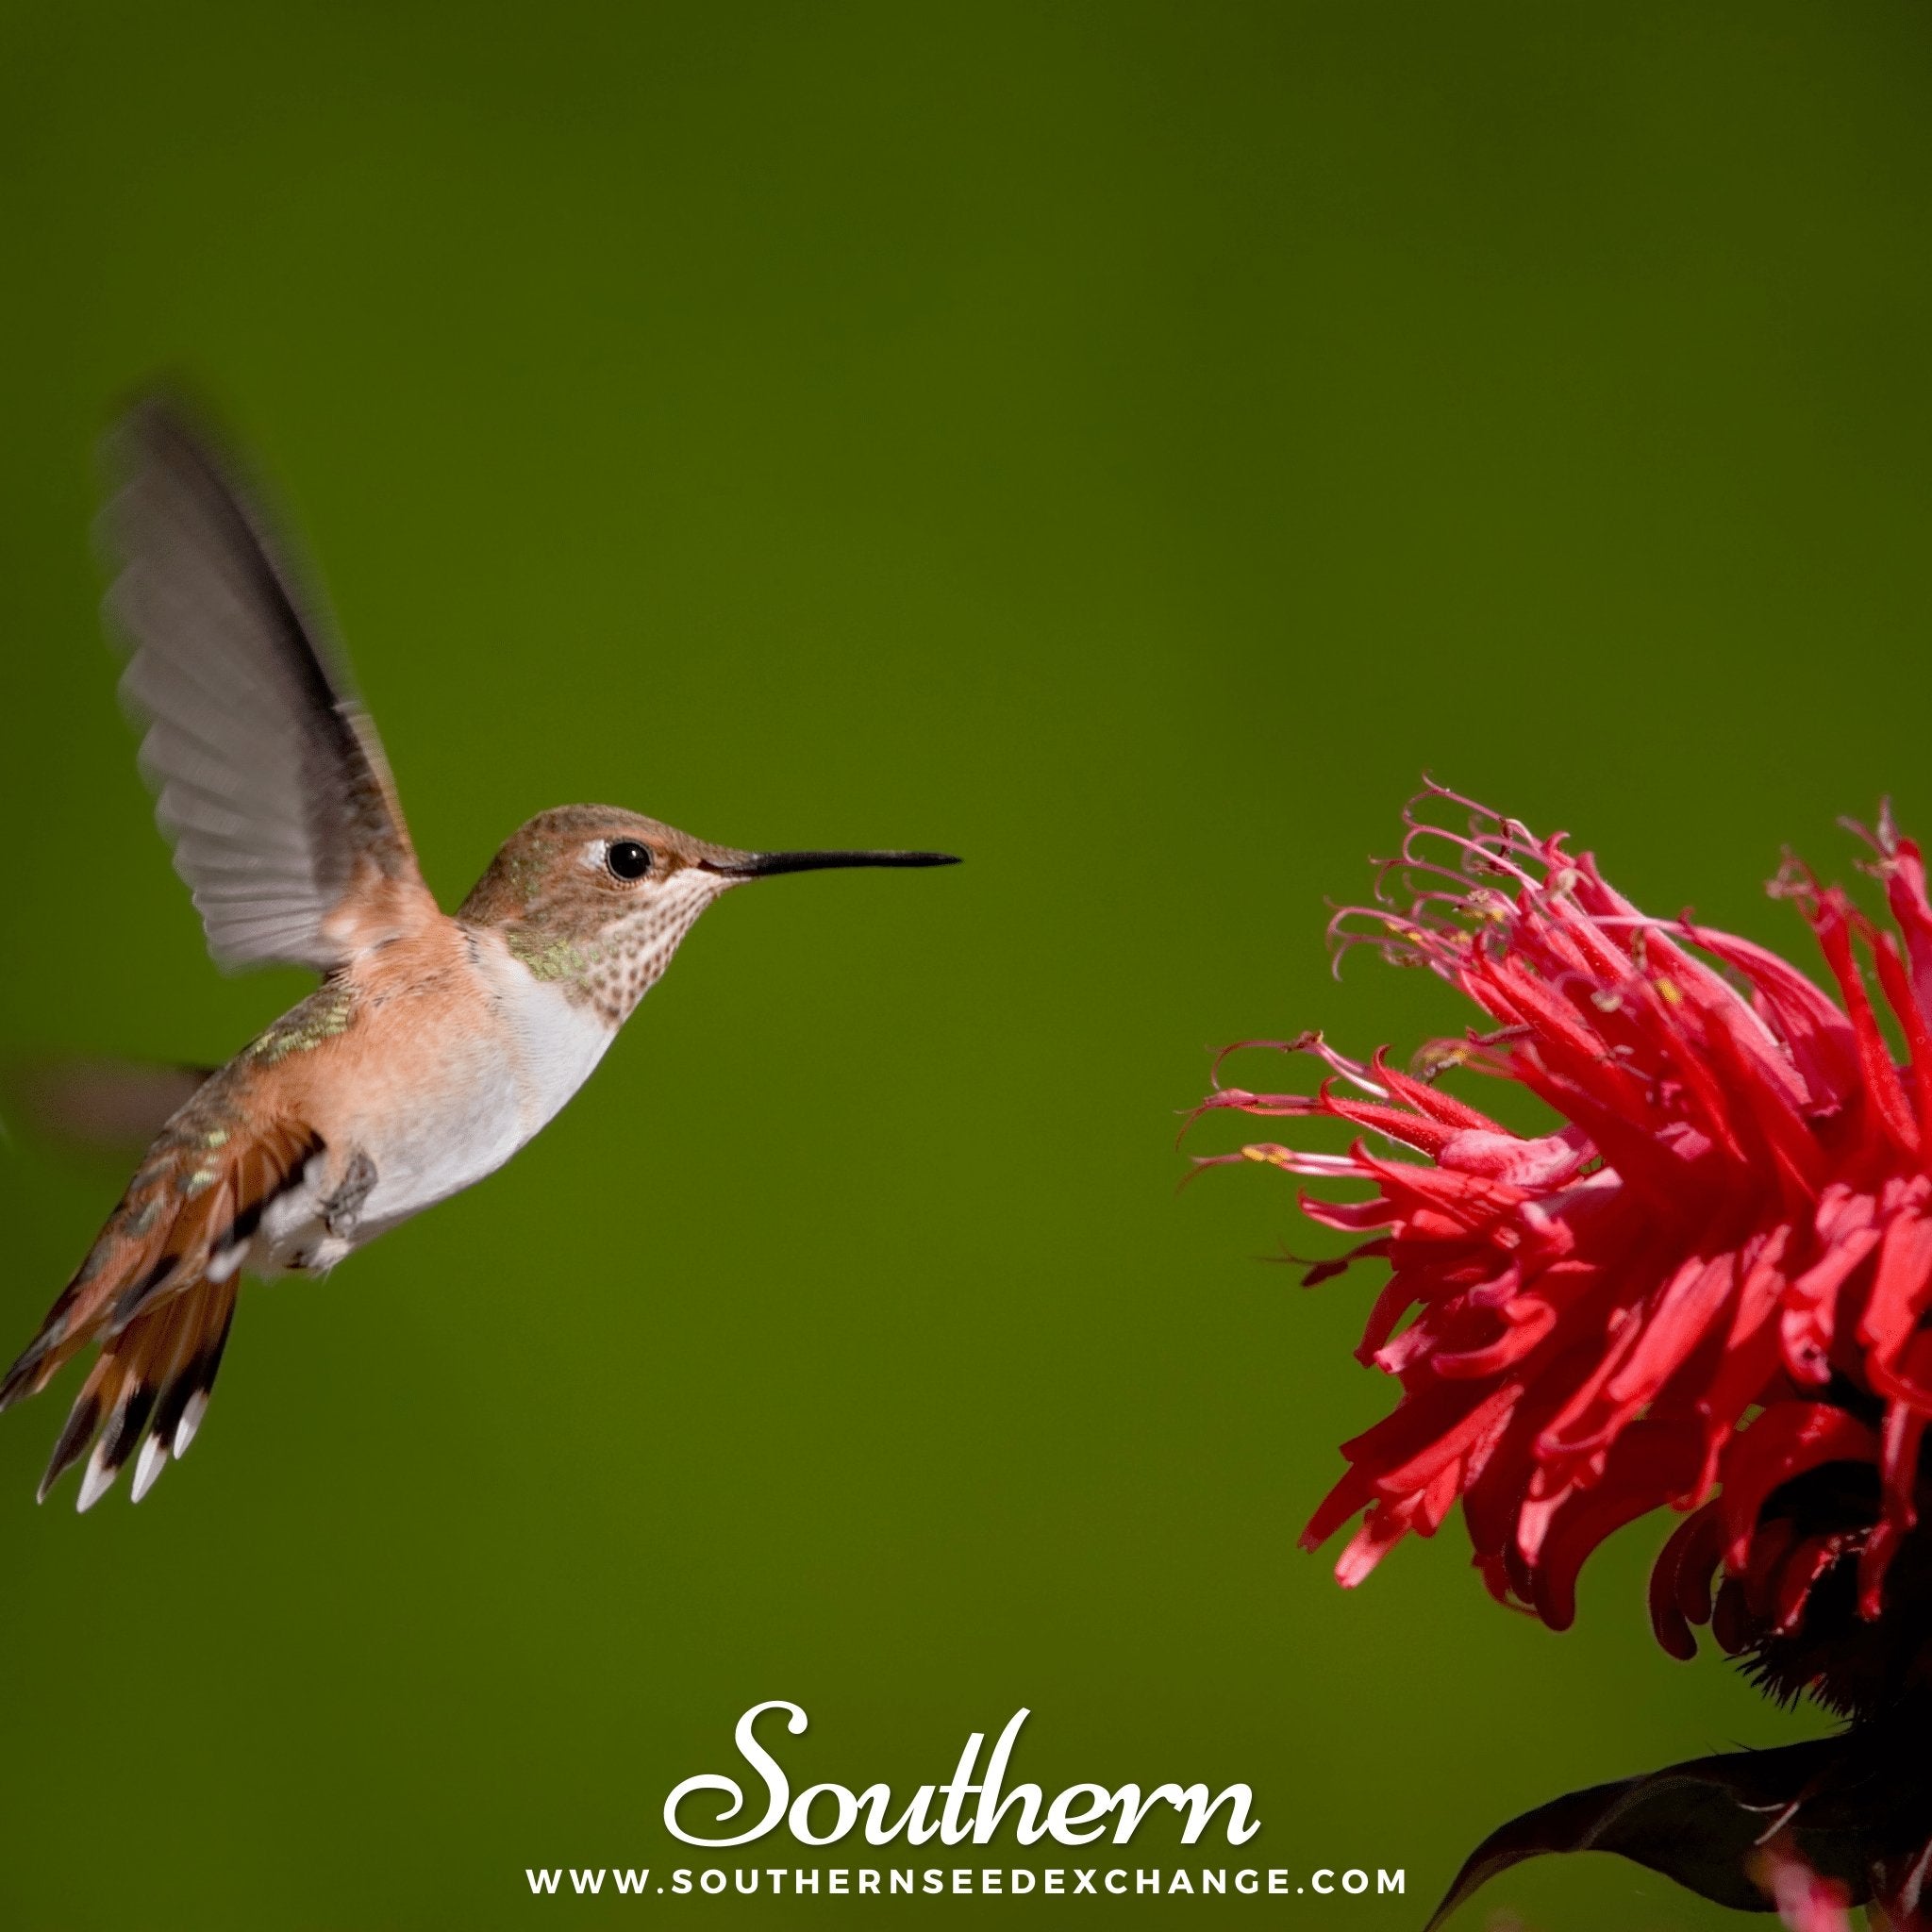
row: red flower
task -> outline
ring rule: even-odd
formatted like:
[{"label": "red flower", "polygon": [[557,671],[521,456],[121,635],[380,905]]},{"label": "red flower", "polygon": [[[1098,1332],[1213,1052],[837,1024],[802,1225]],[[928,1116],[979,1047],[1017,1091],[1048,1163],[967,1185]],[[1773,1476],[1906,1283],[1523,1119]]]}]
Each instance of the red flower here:
[{"label": "red flower", "polygon": [[[1707,1622],[1781,1693],[1810,1687],[1842,1709],[1868,1709],[1921,1672],[1932,1565],[1918,1544],[1920,1443],[1932,1408],[1932,912],[1919,850],[1884,818],[1870,841],[1895,932],[1791,866],[1773,888],[1803,910],[1840,993],[1836,1002],[1783,958],[1731,934],[1643,914],[1605,883],[1592,859],[1435,789],[1425,799],[1473,811],[1466,835],[1408,810],[1401,856],[1384,869],[1375,907],[1338,914],[1333,933],[1435,971],[1482,1008],[1488,1027],[1424,1050],[1417,1074],[1344,1058],[1312,1033],[1280,1045],[1322,1058],[1331,1072],[1312,1096],[1217,1088],[1205,1106],[1267,1117],[1335,1119],[1367,1132],[1342,1154],[1269,1143],[1233,1153],[1320,1182],[1365,1182],[1366,1200],[1302,1199],[1313,1220],[1370,1238],[1309,1281],[1373,1256],[1391,1264],[1357,1355],[1401,1381],[1394,1412],[1343,1448],[1350,1467],[1304,1532],[1310,1549],[1361,1515],[1336,1574],[1354,1586],[1407,1533],[1432,1534],[1460,1499],[1479,1568],[1494,1594],[1567,1627],[1581,1563],[1615,1529],[1660,1505],[1689,1513],[1656,1565],[1651,1604],[1658,1641],[1680,1657],[1695,1652],[1690,1624]],[[1551,1132],[1518,1134],[1433,1082],[1455,1065],[1524,1087],[1558,1117]],[[1887,1012],[1906,1053],[1900,1065],[1887,1043]],[[1875,1621],[1905,1598],[1913,1614]]]}]

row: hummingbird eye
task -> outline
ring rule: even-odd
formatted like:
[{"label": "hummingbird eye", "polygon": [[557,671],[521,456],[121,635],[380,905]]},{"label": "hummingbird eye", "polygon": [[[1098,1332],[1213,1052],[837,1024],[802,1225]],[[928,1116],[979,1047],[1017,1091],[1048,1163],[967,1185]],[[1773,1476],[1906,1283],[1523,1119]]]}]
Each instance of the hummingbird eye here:
[{"label": "hummingbird eye", "polygon": [[653,856],[649,848],[638,841],[625,840],[612,842],[607,850],[606,862],[611,874],[620,880],[633,882],[643,877],[653,869]]}]

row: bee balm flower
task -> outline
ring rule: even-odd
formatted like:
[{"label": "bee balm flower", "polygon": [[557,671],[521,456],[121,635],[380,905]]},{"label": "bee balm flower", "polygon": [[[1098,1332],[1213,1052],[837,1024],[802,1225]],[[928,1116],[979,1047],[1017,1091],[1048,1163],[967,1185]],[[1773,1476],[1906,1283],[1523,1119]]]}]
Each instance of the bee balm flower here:
[{"label": "bee balm flower", "polygon": [[[1360,1131],[1345,1154],[1266,1141],[1217,1158],[1259,1160],[1318,1183],[1363,1182],[1367,1199],[1302,1198],[1311,1219],[1367,1238],[1341,1261],[1317,1264],[1311,1281],[1372,1256],[1391,1266],[1358,1353],[1402,1384],[1394,1412],[1343,1448],[1350,1466],[1304,1533],[1310,1548],[1359,1516],[1337,1575],[1353,1586],[1409,1532],[1431,1535],[1460,1501],[1479,1567],[1493,1593],[1567,1627],[1581,1562],[1614,1529],[1658,1506],[1690,1512],[1656,1568],[1652,1616],[1665,1648],[1689,1657],[1701,1622],[1785,1691],[1808,1688],[1855,1710],[1916,1662],[1860,1633],[1879,1617],[1901,1547],[1917,1522],[1919,1452],[1932,1396],[1932,914],[1919,849],[1883,819],[1871,841],[1893,930],[1790,867],[1775,886],[1807,919],[1839,1000],[1763,947],[1690,920],[1647,917],[1607,884],[1592,858],[1475,808],[1466,834],[1408,810],[1401,856],[1383,870],[1376,908],[1344,910],[1331,930],[1436,972],[1481,1009],[1483,1027],[1424,1050],[1422,1075],[1344,1058],[1312,1033],[1284,1044],[1328,1068],[1313,1094],[1216,1088],[1205,1107],[1288,1120],[1334,1119]],[[1525,1088],[1556,1116],[1544,1133],[1519,1134],[1433,1082],[1451,1064]],[[1861,955],[1907,1053],[1895,1062]],[[1896,1587],[1925,1591],[1917,1563]]]},{"label": "bee balm flower", "polygon": [[[1932,1716],[1932,1548],[1920,1527],[1922,1443],[1932,1407],[1932,912],[1920,850],[1884,817],[1869,839],[1889,924],[1790,865],[1773,885],[1807,921],[1837,998],[1773,952],[1691,920],[1646,916],[1610,888],[1589,857],[1433,788],[1425,803],[1472,812],[1466,833],[1409,808],[1400,856],[1382,870],[1374,907],[1339,913],[1331,933],[1436,972],[1481,1010],[1483,1025],[1424,1049],[1415,1072],[1347,1058],[1312,1032],[1278,1045],[1326,1067],[1315,1092],[1265,1093],[1217,1086],[1203,1108],[1355,1129],[1345,1153],[1261,1141],[1212,1161],[1257,1160],[1318,1184],[1358,1183],[1359,1199],[1301,1195],[1311,1219],[1364,1238],[1346,1257],[1309,1268],[1310,1284],[1372,1257],[1390,1266],[1357,1355],[1401,1383],[1394,1411],[1343,1448],[1350,1466],[1304,1532],[1310,1548],[1355,1521],[1337,1575],[1354,1586],[1407,1534],[1432,1535],[1460,1501],[1479,1569],[1494,1594],[1567,1627],[1581,1563],[1613,1530],[1658,1507],[1684,1513],[1652,1573],[1651,1620],[1666,1650],[1689,1657],[1702,1623],[1777,1696],[1808,1690],[1854,1720],[1839,1738],[1703,1759],[1571,1795],[1505,1824],[1470,1857],[1436,1924],[1494,1873],[1535,1853],[1587,1847],[1618,1851],[1725,1904],[1779,1910],[1809,1932],[1842,1924],[1844,1907],[1876,1900],[1895,1927],[1932,1928],[1932,1780],[1921,1743]],[[1545,1131],[1521,1134],[1435,1083],[1453,1065],[1524,1089],[1548,1110]]]}]

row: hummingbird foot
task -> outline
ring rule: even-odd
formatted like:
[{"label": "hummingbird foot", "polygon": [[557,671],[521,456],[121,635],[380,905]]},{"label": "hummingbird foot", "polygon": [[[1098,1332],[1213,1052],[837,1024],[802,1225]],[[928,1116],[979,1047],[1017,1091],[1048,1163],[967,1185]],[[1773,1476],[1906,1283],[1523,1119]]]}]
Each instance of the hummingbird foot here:
[{"label": "hummingbird foot", "polygon": [[331,1238],[351,1243],[358,1227],[362,1208],[376,1184],[378,1176],[375,1163],[365,1152],[358,1150],[349,1159],[341,1183],[318,1204],[318,1215]]}]

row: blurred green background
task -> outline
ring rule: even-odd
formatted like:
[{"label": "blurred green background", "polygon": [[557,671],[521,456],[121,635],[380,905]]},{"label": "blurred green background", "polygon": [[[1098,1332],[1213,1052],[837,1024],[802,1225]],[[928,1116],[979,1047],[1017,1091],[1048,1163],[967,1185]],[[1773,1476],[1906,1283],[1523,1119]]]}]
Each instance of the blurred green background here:
[{"label": "blurred green background", "polygon": [[[32,1505],[58,1404],[0,1425],[0,1924],[40,1928],[491,1927],[642,1915],[841,1924],[835,1902],[530,1900],[525,1865],[702,1865],[658,1823],[675,1780],[734,1766],[731,1724],[756,1699],[803,1703],[795,1782],[940,1779],[966,1736],[1032,1706],[1015,1770],[1045,1783],[1247,1779],[1266,1830],[1233,1864],[1405,1866],[1406,1899],[1219,1903],[1207,1912],[1347,1927],[1414,1926],[1484,1830],[1558,1790],[1819,1724],[1763,1705],[1716,1658],[1673,1665],[1647,1636],[1641,1579],[1664,1525],[1636,1525],[1586,1573],[1578,1628],[1559,1638],[1487,1602],[1457,1526],[1344,1596],[1293,1535],[1391,1389],[1349,1360],[1373,1274],[1302,1292],[1266,1253],[1324,1248],[1277,1175],[1220,1172],[1177,1196],[1174,1131],[1218,1041],[1318,1024],[1354,1049],[1460,1026],[1444,990],[1359,958],[1332,984],[1320,933],[1425,767],[1542,827],[1568,825],[1632,894],[1805,951],[1797,918],[1760,894],[1787,840],[1830,869],[1853,857],[1833,818],[1893,792],[1907,826],[1932,827],[1925,758],[1932,444],[1932,23],[1919,7],[639,6],[10,6],[0,50],[8,270],[0,587],[0,796],[9,828],[0,1043],[218,1060],[303,990],[295,975],[222,980],[151,824],[94,612],[92,445],[118,400],[158,371],[186,372],[228,411],[321,563],[435,887],[453,905],[515,824],[554,802],[612,799],[738,844],[932,843],[967,855],[958,873],[788,880],[715,911],[579,1102],[508,1171],[361,1254],[325,1284],[252,1290],[197,1453],[138,1509]],[[5,1327],[24,1342],[125,1177],[13,1140],[1,1148]],[[1622,1861],[1591,1857],[1512,1874],[1458,1923],[1670,1932],[1734,1923]],[[1172,1866],[1176,1832],[1150,1823],[1118,1861]],[[1191,1920],[1197,1902],[1126,1900],[1109,1919]],[[922,1898],[894,1917],[1045,1909]],[[782,1837],[720,1861],[807,1863]]]}]

